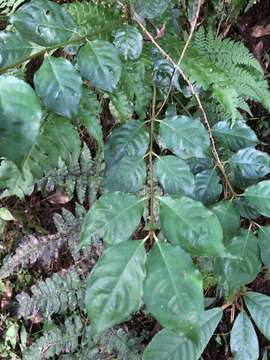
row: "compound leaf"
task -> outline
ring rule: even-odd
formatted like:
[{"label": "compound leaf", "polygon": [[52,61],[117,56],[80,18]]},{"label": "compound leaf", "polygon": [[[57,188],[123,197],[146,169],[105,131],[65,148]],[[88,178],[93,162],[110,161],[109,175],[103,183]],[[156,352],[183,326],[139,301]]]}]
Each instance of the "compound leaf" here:
[{"label": "compound leaf", "polygon": [[137,28],[133,26],[127,24],[113,32],[114,40],[114,44],[120,53],[124,56],[125,60],[134,60],[140,57],[142,51],[143,43],[143,38],[141,34]]},{"label": "compound leaf", "polygon": [[190,198],[185,197],[173,199],[172,197],[166,196],[164,197],[160,197],[160,217],[161,229],[168,240],[179,245],[188,252],[193,255],[206,256],[224,256],[224,246],[222,240],[223,235],[221,226],[215,214],[203,206],[203,204]]},{"label": "compound leaf", "polygon": [[147,274],[144,287],[144,300],[148,310],[154,315],[163,326],[189,338],[196,340],[198,339],[198,321],[203,311],[203,292],[202,279],[198,270],[194,266],[191,257],[187,254],[178,246],[158,241],[156,245],[149,255],[146,264]]},{"label": "compound leaf", "polygon": [[63,58],[47,57],[38,71],[34,74],[34,82],[36,91],[48,108],[58,114],[68,118],[72,118],[77,113],[80,100],[82,93],[82,81],[81,77],[77,71],[69,61]]},{"label": "compound leaf", "polygon": [[13,64],[26,57],[30,54],[32,50],[32,46],[28,41],[24,39],[18,34],[14,32],[0,32],[0,68]]},{"label": "compound leaf", "polygon": [[247,188],[244,194],[245,199],[261,214],[265,216],[270,216],[270,180],[266,180],[254,185]]},{"label": "compound leaf", "polygon": [[80,50],[78,54],[78,65],[81,75],[85,78],[90,81],[91,86],[110,92],[114,89],[119,82],[122,70],[122,65],[119,56],[118,52],[114,46],[110,43],[106,41],[100,40],[95,40],[91,41],[88,41]]},{"label": "compound leaf", "polygon": [[84,245],[91,242],[91,238],[96,234],[110,245],[122,242],[128,240],[140,222],[143,212],[143,199],[140,199],[133,195],[116,192],[114,193],[108,193],[103,195],[95,202],[86,215],[82,228],[81,237],[81,243]]},{"label": "compound leaf", "polygon": [[210,170],[205,170],[199,173],[195,176],[195,196],[197,200],[202,202],[207,205],[212,203],[216,201],[219,197],[222,191],[222,186],[220,183],[220,179],[215,169],[208,169]]}]

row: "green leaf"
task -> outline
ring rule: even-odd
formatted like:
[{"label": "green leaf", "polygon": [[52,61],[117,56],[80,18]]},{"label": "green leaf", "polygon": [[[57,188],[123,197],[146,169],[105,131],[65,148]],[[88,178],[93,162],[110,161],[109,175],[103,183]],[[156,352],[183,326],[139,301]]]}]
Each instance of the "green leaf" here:
[{"label": "green leaf", "polygon": [[187,12],[188,16],[189,23],[192,25],[193,22],[196,15],[197,10],[199,2],[199,0],[188,0]]},{"label": "green leaf", "polygon": [[194,196],[194,177],[190,170],[188,165],[182,160],[174,156],[167,155],[169,156],[159,156],[155,164],[155,168],[158,180],[163,187],[164,191],[169,194],[175,195],[179,195]]},{"label": "green leaf", "polygon": [[111,166],[124,157],[130,157],[143,156],[147,150],[149,141],[149,134],[148,130],[146,126],[142,121],[131,120],[126,123],[113,130],[107,141],[105,145],[105,159],[107,166]]},{"label": "green leaf", "polygon": [[218,307],[204,312],[199,321],[199,342],[196,344],[186,337],[180,336],[174,332],[166,329],[161,330],[153,339],[147,347],[143,355],[143,360],[192,360],[198,360],[200,357],[204,349],[207,345],[215,330],[222,317],[222,312]]},{"label": "green leaf", "polygon": [[196,200],[200,201],[207,205],[212,203],[216,201],[219,197],[222,192],[222,186],[220,183],[220,178],[217,174],[216,170],[214,169],[209,169],[199,173],[195,176],[195,194]]},{"label": "green leaf", "polygon": [[146,0],[148,1],[140,0],[130,0],[130,2],[132,10],[136,12],[140,17],[153,19],[154,18],[159,16],[162,15],[167,8],[168,6],[168,0]]},{"label": "green leaf", "polygon": [[224,200],[219,202],[210,208],[210,209],[217,217],[222,227],[223,231],[223,236],[224,242],[225,242],[238,233],[240,228],[240,214],[236,207],[235,207],[233,202],[229,200]]},{"label": "green leaf", "polygon": [[143,43],[143,38],[141,34],[137,28],[133,26],[127,24],[113,32],[114,40],[114,44],[120,53],[124,56],[125,60],[134,60],[140,57],[142,51]]},{"label": "green leaf", "polygon": [[257,292],[248,292],[244,297],[245,303],[256,325],[263,335],[269,340],[270,340],[270,297]]},{"label": "green leaf", "polygon": [[251,219],[255,219],[259,217],[260,215],[253,205],[247,201],[244,197],[240,197],[242,198],[237,198],[233,201],[237,209],[239,210],[241,217]]},{"label": "green leaf", "polygon": [[20,35],[14,32],[0,32],[0,68],[16,63],[20,60],[25,58],[31,54],[32,48],[31,44],[20,36]]},{"label": "green leaf", "polygon": [[234,256],[235,258],[216,259],[215,266],[215,271],[221,276],[220,281],[227,289],[234,290],[238,289],[241,286],[249,283],[255,279],[261,268],[261,263],[257,239],[250,230],[241,229],[238,235],[231,239],[227,246],[227,252]]},{"label": "green leaf", "polygon": [[144,199],[140,199],[133,195],[116,192],[114,193],[110,193],[102,195],[92,206],[86,216],[82,227],[81,240],[82,245],[90,243],[92,237],[96,235],[100,237],[110,245],[119,243],[128,240],[139,224],[143,213],[143,203]]},{"label": "green leaf", "polygon": [[191,257],[184,252],[180,247],[166,243],[158,241],[148,257],[146,264],[147,274],[144,287],[144,301],[148,311],[152,313],[163,326],[178,333],[194,340],[198,339],[198,321],[203,311],[203,289],[202,278],[199,272],[194,266]]},{"label": "green leaf", "polygon": [[181,199],[174,199],[168,196],[164,197],[160,197],[160,217],[161,229],[167,239],[172,242],[180,245],[185,250],[193,255],[206,256],[224,256],[224,246],[222,242],[222,228],[216,216],[199,202],[183,196]]},{"label": "green leaf", "polygon": [[262,260],[265,266],[266,265],[269,269],[270,267],[270,227],[266,226],[260,226],[258,233],[258,242],[260,250]]},{"label": "green leaf", "polygon": [[244,194],[245,199],[261,214],[265,216],[270,216],[270,180],[266,180],[254,185],[247,188]]},{"label": "green leaf", "polygon": [[42,46],[50,46],[63,42],[71,37],[75,28],[75,24],[69,13],[60,5],[51,1],[45,0],[34,0],[23,5],[11,16],[10,21],[22,36],[24,38],[32,42],[34,42]]},{"label": "green leaf", "polygon": [[12,76],[1,76],[0,79],[0,155],[8,158],[15,162],[18,166],[21,164],[24,158],[31,148],[35,143],[37,138],[42,117],[42,112],[39,100],[32,88],[25,82]]},{"label": "green leaf", "polygon": [[161,146],[170,150],[182,159],[186,159],[192,157],[205,157],[205,153],[208,149],[209,145],[209,139],[207,131],[199,120],[194,120],[186,116],[175,116],[166,118],[160,122],[160,134],[159,141]]},{"label": "green leaf", "polygon": [[99,334],[108,328],[127,319],[130,314],[139,308],[141,300],[143,288],[143,282],[145,275],[145,264],[146,256],[143,243],[142,241],[129,241],[116,245],[105,250],[101,258],[96,264],[90,274],[87,283],[85,302],[87,311],[91,321],[91,327],[94,334]]},{"label": "green leaf", "polygon": [[118,83],[121,77],[122,65],[119,57],[118,52],[112,44],[106,41],[98,40],[94,40],[92,41],[88,41],[80,50],[78,54],[78,60],[77,58],[80,74],[85,78],[90,81],[90,85],[106,91],[112,92]]},{"label": "green leaf", "polygon": [[139,191],[143,186],[145,182],[146,178],[146,167],[144,159],[141,157],[125,157],[119,161],[112,166],[107,169],[105,177],[105,189],[108,191],[120,191],[128,193],[135,193]]},{"label": "green leaf", "polygon": [[34,75],[34,83],[37,94],[41,97],[44,103],[48,109],[53,111],[58,114],[71,119],[77,113],[80,100],[82,93],[82,79],[78,72],[68,60],[62,58],[46,57],[41,67]]},{"label": "green leaf", "polygon": [[235,152],[243,148],[255,146],[259,141],[257,137],[255,132],[247,125],[242,121],[236,121],[232,127],[231,122],[227,121],[221,121],[217,123],[212,127],[212,132],[214,136],[218,142],[232,151]]},{"label": "green leaf", "polygon": [[122,123],[127,121],[132,118],[133,112],[133,106],[131,102],[129,100],[127,96],[123,91],[119,89],[114,89],[113,93],[109,94],[110,101],[109,106],[112,115],[118,122]]},{"label": "green leaf", "polygon": [[230,345],[234,360],[258,360],[259,356],[259,348],[258,339],[255,330],[251,321],[245,311],[241,311],[234,322],[233,328],[232,328],[230,336]]}]

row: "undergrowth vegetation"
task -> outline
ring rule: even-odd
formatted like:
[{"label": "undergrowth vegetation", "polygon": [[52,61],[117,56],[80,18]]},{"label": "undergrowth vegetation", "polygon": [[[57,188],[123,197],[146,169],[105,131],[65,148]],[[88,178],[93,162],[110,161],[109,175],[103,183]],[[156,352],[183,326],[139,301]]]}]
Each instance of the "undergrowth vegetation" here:
[{"label": "undergrowth vegetation", "polygon": [[[223,344],[215,330],[229,323],[229,332],[222,335],[229,344],[233,359],[255,360],[267,355],[259,346],[257,334],[270,340],[270,297],[252,285],[256,279],[269,277],[270,255],[270,157],[262,140],[250,125],[254,103],[270,112],[270,92],[261,65],[243,43],[223,36],[218,27],[220,2],[210,1],[217,11],[206,20],[203,16],[203,5],[201,0],[178,1],[174,0],[86,1],[61,4],[47,0],[15,1],[0,1],[2,28],[0,35],[0,197],[1,255],[0,280],[1,307],[0,322],[0,358],[7,359],[91,359],[195,360],[201,357],[209,341]],[[253,5],[250,1],[227,1],[222,8],[222,21],[233,24],[238,15]]]}]

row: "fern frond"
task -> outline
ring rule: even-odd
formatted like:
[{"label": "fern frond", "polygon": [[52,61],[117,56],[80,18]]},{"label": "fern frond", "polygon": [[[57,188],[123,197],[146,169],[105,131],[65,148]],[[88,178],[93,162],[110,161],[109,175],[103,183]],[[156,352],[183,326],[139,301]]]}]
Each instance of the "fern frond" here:
[{"label": "fern frond", "polygon": [[27,319],[33,317],[38,313],[47,317],[55,313],[64,313],[68,310],[73,311],[79,306],[83,307],[84,295],[84,281],[81,279],[79,274],[74,267],[72,267],[61,273],[55,273],[44,281],[40,281],[31,287],[32,296],[29,296],[27,293],[23,292],[17,295],[16,298],[19,304],[18,315]]}]

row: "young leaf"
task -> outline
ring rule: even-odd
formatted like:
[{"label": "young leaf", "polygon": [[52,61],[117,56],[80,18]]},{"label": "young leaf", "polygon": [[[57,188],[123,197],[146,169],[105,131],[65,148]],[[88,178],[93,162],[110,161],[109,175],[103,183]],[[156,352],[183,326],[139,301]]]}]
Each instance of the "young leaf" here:
[{"label": "young leaf", "polygon": [[256,292],[249,292],[244,296],[245,303],[256,325],[263,335],[269,340],[270,340],[270,297],[266,295]]},{"label": "young leaf", "polygon": [[148,311],[152,313],[164,327],[174,331],[191,339],[198,340],[198,321],[203,311],[203,292],[202,279],[199,271],[195,269],[191,257],[188,255],[178,246],[162,242],[158,242],[150,253],[146,264],[147,274],[144,287],[144,300]]},{"label": "young leaf", "polygon": [[216,215],[219,221],[222,226],[223,232],[223,236],[224,242],[229,239],[233,236],[237,234],[240,228],[240,216],[239,212],[232,201],[228,200],[223,200],[212,206],[210,210]]},{"label": "young leaf", "polygon": [[251,321],[245,311],[241,311],[234,322],[233,328],[232,328],[230,336],[230,345],[234,360],[258,360],[259,356],[259,348],[258,339],[255,330]]},{"label": "young leaf", "polygon": [[129,157],[143,156],[147,150],[148,146],[149,138],[149,133],[147,128],[145,124],[140,121],[131,120],[126,123],[113,130],[107,141],[105,145],[105,159],[107,166],[111,166],[124,157],[128,156]]},{"label": "young leaf", "polygon": [[143,38],[141,34],[137,28],[133,26],[127,24],[113,32],[114,40],[114,44],[120,53],[124,56],[125,60],[134,60],[140,57],[142,51],[143,43]]},{"label": "young leaf", "polygon": [[216,201],[219,197],[222,191],[222,186],[220,183],[220,179],[215,169],[213,168],[214,169],[205,170],[199,173],[195,176],[195,194],[196,200],[200,201],[205,204],[210,204]]},{"label": "young leaf", "polygon": [[82,93],[82,80],[78,72],[68,60],[62,58],[46,57],[41,67],[34,75],[34,82],[36,91],[48,108],[58,114],[68,118],[72,118],[77,113],[80,100]]},{"label": "young leaf", "polygon": [[24,38],[32,42],[34,42],[42,46],[49,46],[63,42],[71,37],[75,28],[75,23],[70,15],[63,6],[48,0],[34,0],[23,5],[11,16],[10,21],[22,36]]},{"label": "young leaf", "polygon": [[260,226],[258,233],[258,242],[261,254],[261,257],[264,264],[265,265],[270,269],[270,227],[268,226]]},{"label": "young leaf", "polygon": [[244,194],[245,199],[261,214],[265,216],[270,216],[270,180],[266,180],[254,185],[247,188]]},{"label": "young leaf", "polygon": [[192,157],[205,157],[205,153],[209,146],[209,139],[207,131],[199,120],[194,120],[186,116],[175,116],[166,118],[160,122],[160,135],[159,140],[160,144],[163,148],[167,148],[181,158],[186,159]]},{"label": "young leaf", "polygon": [[148,1],[140,0],[130,0],[131,7],[133,11],[134,11],[141,17],[149,18],[151,19],[159,16],[162,15],[167,8],[168,6],[168,0],[146,0]]},{"label": "young leaf", "polygon": [[140,199],[133,195],[117,192],[113,193],[109,193],[102,196],[92,205],[86,216],[82,227],[81,240],[82,245],[90,243],[93,236],[97,235],[109,244],[112,245],[128,240],[136,228],[138,226],[143,213],[143,199]]},{"label": "young leaf", "polygon": [[92,41],[88,41],[80,50],[78,54],[78,64],[79,70],[83,77],[90,81],[91,86],[93,86],[103,90],[111,92],[116,86],[120,79],[122,69],[122,65],[119,57],[118,52],[112,44],[106,41],[98,40],[94,40]]},{"label": "young leaf", "polygon": [[1,32],[0,35],[0,68],[13,64],[31,54],[32,48],[31,44],[20,36],[20,35],[14,32]]},{"label": "young leaf", "polygon": [[32,88],[25,82],[12,76],[1,76],[0,81],[0,155],[8,158],[20,165],[26,155],[35,143],[37,138],[42,117],[42,112],[39,100]]},{"label": "young leaf", "polygon": [[224,246],[222,242],[222,228],[216,216],[199,202],[186,197],[174,199],[168,196],[160,197],[160,221],[162,231],[167,239],[172,242],[179,245],[188,252],[193,255],[206,256],[224,256]]},{"label": "young leaf", "polygon": [[218,142],[232,151],[235,152],[243,148],[251,147],[256,145],[259,141],[255,133],[247,124],[242,121],[236,121],[232,127],[230,121],[221,121],[217,123],[212,127],[212,132],[214,136]]},{"label": "young leaf", "polygon": [[143,288],[143,282],[145,275],[145,264],[146,256],[143,243],[142,241],[131,241],[131,240],[109,248],[105,250],[102,256],[93,269],[88,278],[85,301],[87,311],[91,321],[91,326],[94,333],[99,334],[108,328],[127,319],[130,314],[139,308],[141,300]]},{"label": "young leaf", "polygon": [[141,157],[125,157],[119,161],[115,164],[107,169],[105,177],[105,189],[108,191],[120,191],[130,193],[135,193],[139,191],[143,186],[145,182],[146,176],[146,167],[144,159]]},{"label": "young leaf", "polygon": [[222,311],[218,308],[213,308],[215,309],[208,310],[203,313],[199,321],[199,342],[196,344],[186,337],[181,336],[170,330],[164,329],[157,333],[146,349],[143,355],[143,360],[191,360],[198,360],[209,341],[222,317]]},{"label": "young leaf", "polygon": [[194,177],[190,170],[188,165],[182,160],[174,156],[169,155],[167,156],[159,156],[155,164],[156,173],[159,181],[163,188],[166,193],[174,195],[179,195],[194,196]]}]

